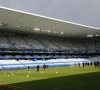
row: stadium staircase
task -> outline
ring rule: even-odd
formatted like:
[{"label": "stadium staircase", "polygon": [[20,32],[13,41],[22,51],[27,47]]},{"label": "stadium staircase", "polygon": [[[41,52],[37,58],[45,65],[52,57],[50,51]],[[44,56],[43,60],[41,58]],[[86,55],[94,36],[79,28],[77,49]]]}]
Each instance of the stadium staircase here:
[{"label": "stadium staircase", "polygon": [[29,45],[28,41],[23,37],[21,38],[27,43],[25,44]]},{"label": "stadium staircase", "polygon": [[5,37],[7,40],[10,46],[12,43],[12,42],[6,34]]},{"label": "stadium staircase", "polygon": [[57,48],[61,48],[59,46],[55,44],[52,40],[49,40],[50,42],[54,44]]}]

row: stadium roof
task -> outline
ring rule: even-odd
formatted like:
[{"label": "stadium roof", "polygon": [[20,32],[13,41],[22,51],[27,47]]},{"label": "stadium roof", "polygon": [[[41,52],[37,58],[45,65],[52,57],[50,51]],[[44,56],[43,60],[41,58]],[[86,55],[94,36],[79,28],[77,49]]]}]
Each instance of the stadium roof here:
[{"label": "stadium roof", "polygon": [[61,20],[48,17],[43,16],[30,13],[21,11],[8,8],[0,6],[0,28],[3,29],[17,30],[25,32],[25,31],[35,34],[35,33],[47,35],[55,35],[67,37],[87,37],[87,36],[89,37],[98,36],[100,35],[100,31],[99,28],[96,28],[84,25],[79,24],[66,21]]}]

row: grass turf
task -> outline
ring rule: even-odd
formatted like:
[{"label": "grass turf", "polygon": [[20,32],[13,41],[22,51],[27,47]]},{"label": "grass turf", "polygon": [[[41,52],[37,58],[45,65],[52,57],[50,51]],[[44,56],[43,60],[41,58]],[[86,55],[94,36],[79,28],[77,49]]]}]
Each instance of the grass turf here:
[{"label": "grass turf", "polygon": [[0,84],[1,82],[0,90],[99,90],[100,88],[99,84],[100,82],[100,70],[99,68],[95,69],[93,65],[92,67],[83,67],[85,68],[81,67],[80,68],[78,67],[63,67],[49,68],[45,70],[41,69],[40,68],[40,72],[36,72],[36,69],[26,70],[22,70],[6,71],[1,71],[0,74]]}]

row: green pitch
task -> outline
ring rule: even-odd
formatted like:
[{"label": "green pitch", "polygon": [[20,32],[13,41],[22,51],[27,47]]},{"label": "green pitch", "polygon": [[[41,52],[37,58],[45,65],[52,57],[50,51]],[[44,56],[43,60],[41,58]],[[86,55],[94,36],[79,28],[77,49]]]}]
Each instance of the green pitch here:
[{"label": "green pitch", "polygon": [[80,68],[78,67],[63,67],[49,68],[45,69],[47,70],[40,69],[40,72],[36,72],[36,69],[26,70],[22,70],[6,71],[0,71],[0,81],[1,87],[0,85],[0,90],[100,90],[100,68],[95,69],[94,66],[90,67],[83,67],[85,68],[81,67]]}]

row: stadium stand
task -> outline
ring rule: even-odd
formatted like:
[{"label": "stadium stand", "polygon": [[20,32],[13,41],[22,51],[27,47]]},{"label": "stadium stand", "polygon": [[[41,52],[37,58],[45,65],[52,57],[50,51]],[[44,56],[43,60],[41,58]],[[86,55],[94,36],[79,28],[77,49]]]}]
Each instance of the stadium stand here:
[{"label": "stadium stand", "polygon": [[1,43],[0,41],[0,46],[11,46],[9,45],[22,46],[28,48],[30,46],[32,46],[32,48],[39,49],[40,48],[41,49],[45,49],[47,47],[48,48],[52,48],[59,49],[59,48],[64,49],[68,49],[72,50],[70,49],[76,50],[83,49],[81,50],[86,50],[88,48],[89,49],[93,49],[98,46],[100,45],[100,41],[96,41],[97,45],[96,46],[95,41],[74,41],[76,40],[72,41],[73,40],[69,41],[70,40],[66,41],[64,40],[62,41],[58,39],[58,40],[43,39],[31,37],[26,37],[18,36],[12,35],[14,36],[8,36],[0,35],[0,39]]},{"label": "stadium stand", "polygon": [[[28,67],[29,66],[30,68],[34,68],[38,65],[40,65],[41,68],[43,65],[44,64],[48,65],[49,67],[60,66],[74,66],[76,64],[77,66],[79,62],[81,65],[84,61],[84,63],[92,61],[96,60],[95,61],[99,60],[99,57],[95,58],[93,58],[89,55],[87,54],[94,53],[99,53],[98,48],[99,50],[100,41],[98,40],[91,41],[87,40],[88,41],[76,40],[78,41],[72,40],[62,40],[58,38],[59,39],[38,38],[30,36],[6,35],[0,35],[0,54],[1,52],[0,61],[0,70],[5,69],[17,69],[19,68],[24,69]],[[5,53],[4,55],[2,54]],[[83,55],[86,54],[88,55]]]}]

